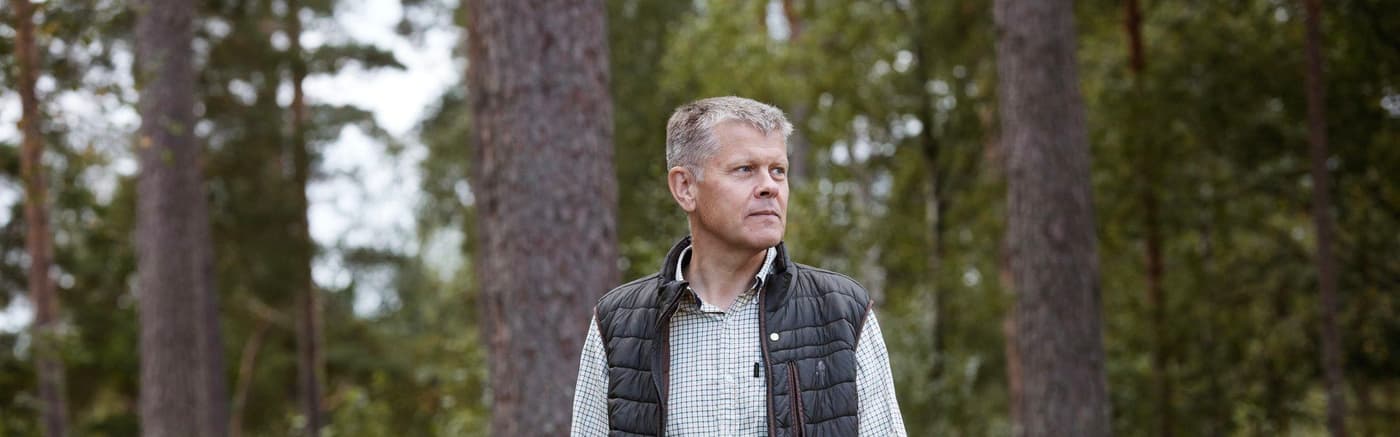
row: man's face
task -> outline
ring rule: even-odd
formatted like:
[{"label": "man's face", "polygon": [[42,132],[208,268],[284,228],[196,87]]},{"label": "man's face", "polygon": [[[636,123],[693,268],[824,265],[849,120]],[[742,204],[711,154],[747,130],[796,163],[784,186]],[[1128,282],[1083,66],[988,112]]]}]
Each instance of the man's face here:
[{"label": "man's face", "polygon": [[788,163],[785,142],[780,132],[772,132],[766,135],[742,122],[725,122],[716,126],[714,133],[720,148],[704,164],[702,177],[696,184],[693,218],[696,233],[703,232],[732,248],[759,250],[774,246],[782,240],[785,228],[789,188],[787,178]]}]

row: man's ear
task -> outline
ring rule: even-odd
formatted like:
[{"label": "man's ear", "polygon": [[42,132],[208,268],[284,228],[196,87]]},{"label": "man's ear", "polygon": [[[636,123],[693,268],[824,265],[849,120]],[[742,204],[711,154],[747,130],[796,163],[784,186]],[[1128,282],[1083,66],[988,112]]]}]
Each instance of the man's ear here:
[{"label": "man's ear", "polygon": [[674,199],[681,208],[687,213],[694,212],[697,206],[696,193],[698,189],[696,174],[689,169],[683,166],[677,166],[669,169],[667,179],[669,189]]}]

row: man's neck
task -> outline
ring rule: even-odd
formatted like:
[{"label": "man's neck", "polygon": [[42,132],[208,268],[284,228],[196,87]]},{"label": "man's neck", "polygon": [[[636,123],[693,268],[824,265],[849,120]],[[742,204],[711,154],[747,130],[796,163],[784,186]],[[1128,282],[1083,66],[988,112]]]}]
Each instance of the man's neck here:
[{"label": "man's neck", "polygon": [[767,249],[739,249],[706,239],[692,239],[690,262],[685,266],[684,277],[702,301],[720,308],[728,308],[744,292],[750,287],[767,254]]}]

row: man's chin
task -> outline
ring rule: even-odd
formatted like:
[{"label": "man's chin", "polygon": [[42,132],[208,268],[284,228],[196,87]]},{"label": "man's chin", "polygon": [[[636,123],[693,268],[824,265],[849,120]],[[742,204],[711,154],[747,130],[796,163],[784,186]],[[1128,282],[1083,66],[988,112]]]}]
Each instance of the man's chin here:
[{"label": "man's chin", "polygon": [[775,246],[782,241],[783,234],[782,230],[768,231],[760,232],[748,235],[746,239],[747,245],[755,249],[761,250]]}]

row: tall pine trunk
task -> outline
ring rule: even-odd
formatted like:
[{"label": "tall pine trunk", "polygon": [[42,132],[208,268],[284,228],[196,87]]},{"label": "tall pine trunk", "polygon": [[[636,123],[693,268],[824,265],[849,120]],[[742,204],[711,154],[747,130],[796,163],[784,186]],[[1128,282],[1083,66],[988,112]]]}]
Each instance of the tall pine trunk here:
[{"label": "tall pine trunk", "polygon": [[1020,375],[1020,394],[1016,397],[1014,433],[1019,436],[1111,436],[1102,333],[1100,287],[1090,180],[1090,163],[1084,109],[1077,76],[1072,0],[1025,1],[996,0],[995,5],[1002,138],[1008,155],[1008,241],[1012,279],[1016,292],[1013,338]]},{"label": "tall pine trunk", "polygon": [[46,183],[42,159],[44,147],[39,126],[41,116],[36,91],[38,61],[33,20],[34,6],[29,0],[11,0],[16,32],[15,49],[19,73],[17,90],[21,98],[22,116],[20,126],[22,135],[21,172],[25,190],[26,247],[29,255],[28,284],[34,315],[31,328],[42,427],[45,437],[60,437],[66,435],[67,415],[64,387],[64,369],[56,332],[58,307],[55,285],[50,271],[53,264],[53,235],[50,228]]},{"label": "tall pine trunk", "polygon": [[293,188],[298,211],[298,222],[294,231],[297,260],[297,275],[293,285],[297,291],[297,313],[298,387],[302,413],[306,421],[306,435],[314,437],[324,425],[321,402],[322,358],[322,345],[320,333],[321,317],[319,299],[312,275],[312,266],[315,245],[309,232],[309,202],[306,194],[310,171],[310,153],[306,139],[307,121],[303,83],[307,73],[307,65],[300,41],[302,25],[299,15],[300,1],[289,0],[287,13],[293,97],[291,103],[291,143],[293,162]]},{"label": "tall pine trunk", "polygon": [[477,209],[474,262],[482,315],[481,330],[489,351],[493,435],[563,435],[570,427],[572,392],[579,355],[595,299],[618,282],[615,214],[617,199],[612,147],[612,123],[604,6],[602,0],[473,0],[468,2],[468,80],[474,151],[472,180]]},{"label": "tall pine trunk", "polygon": [[143,435],[151,437],[226,436],[228,411],[222,345],[214,284],[210,226],[201,168],[200,150],[194,138],[194,76],[192,47],[194,4],[183,0],[145,0],[136,2],[136,75],[140,88],[140,111],[142,118],[136,149],[140,164],[136,237],[141,359],[140,411]]},{"label": "tall pine trunk", "polygon": [[1327,426],[1334,437],[1346,436],[1345,419],[1345,384],[1340,334],[1336,319],[1338,310],[1336,270],[1336,261],[1332,252],[1334,220],[1331,214],[1330,181],[1326,162],[1328,158],[1325,112],[1325,90],[1320,23],[1321,17],[1320,0],[1304,0],[1306,34],[1306,87],[1312,185],[1312,211],[1316,232],[1316,261],[1320,291],[1320,333],[1321,359],[1327,398]]}]

